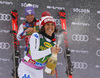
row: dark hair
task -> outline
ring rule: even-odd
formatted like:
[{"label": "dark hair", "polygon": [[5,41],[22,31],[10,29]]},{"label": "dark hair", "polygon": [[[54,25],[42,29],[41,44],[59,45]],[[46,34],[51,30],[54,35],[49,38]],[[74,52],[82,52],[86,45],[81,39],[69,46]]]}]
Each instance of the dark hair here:
[{"label": "dark hair", "polygon": [[[45,33],[45,30],[43,25],[42,28],[38,31],[41,33]],[[55,31],[53,32],[57,33],[58,30],[55,26]]]}]

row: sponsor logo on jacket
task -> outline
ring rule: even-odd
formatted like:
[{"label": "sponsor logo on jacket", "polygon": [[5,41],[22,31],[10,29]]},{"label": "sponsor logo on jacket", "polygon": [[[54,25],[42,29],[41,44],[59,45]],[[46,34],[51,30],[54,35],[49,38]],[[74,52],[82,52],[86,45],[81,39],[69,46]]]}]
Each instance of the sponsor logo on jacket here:
[{"label": "sponsor logo on jacket", "polygon": [[52,46],[50,43],[46,42],[44,42],[44,45],[49,48],[49,47],[53,47]]}]

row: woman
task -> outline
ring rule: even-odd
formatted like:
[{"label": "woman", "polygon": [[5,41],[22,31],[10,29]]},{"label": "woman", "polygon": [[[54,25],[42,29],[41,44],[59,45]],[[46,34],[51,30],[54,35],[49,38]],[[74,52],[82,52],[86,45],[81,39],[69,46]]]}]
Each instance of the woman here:
[{"label": "woman", "polygon": [[[31,38],[30,39],[30,49],[28,53],[24,58],[20,64],[18,70],[18,72],[19,78],[43,78],[43,69],[45,66],[47,61],[50,57],[52,53],[57,53],[58,55],[60,48],[55,47],[53,46],[57,43],[55,42],[56,40],[55,35],[56,29],[56,25],[54,20],[52,16],[43,16],[41,19],[40,29],[40,33],[36,33],[36,32],[32,34]],[[54,74],[54,71],[51,73]]]},{"label": "woman", "polygon": [[25,39],[25,41],[26,45],[24,54],[26,54],[29,48],[28,49],[29,42],[30,36],[31,38],[32,33],[37,31],[38,33],[39,29],[39,24],[38,26],[39,20],[36,20],[35,15],[34,9],[32,5],[33,4],[27,4],[25,10],[25,16],[26,20],[25,23],[21,24],[19,27],[18,31],[17,38],[19,41],[23,39],[24,37]]}]

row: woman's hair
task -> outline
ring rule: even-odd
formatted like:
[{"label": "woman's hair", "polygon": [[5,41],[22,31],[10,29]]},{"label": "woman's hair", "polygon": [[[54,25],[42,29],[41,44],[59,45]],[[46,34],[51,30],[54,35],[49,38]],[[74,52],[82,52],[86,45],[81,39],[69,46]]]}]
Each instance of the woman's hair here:
[{"label": "woman's hair", "polygon": [[[40,33],[44,33],[45,31],[44,26],[42,26],[42,27],[39,31]],[[58,30],[55,26],[55,30],[54,33],[57,33]]]}]

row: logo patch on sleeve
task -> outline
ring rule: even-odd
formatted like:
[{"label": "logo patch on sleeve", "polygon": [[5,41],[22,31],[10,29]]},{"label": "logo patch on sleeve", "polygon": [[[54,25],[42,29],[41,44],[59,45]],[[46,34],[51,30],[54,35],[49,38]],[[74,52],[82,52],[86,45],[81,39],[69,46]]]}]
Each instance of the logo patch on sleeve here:
[{"label": "logo patch on sleeve", "polygon": [[34,37],[38,38],[38,34],[34,34]]},{"label": "logo patch on sleeve", "polygon": [[30,75],[23,74],[25,75],[21,78],[31,78]]}]

